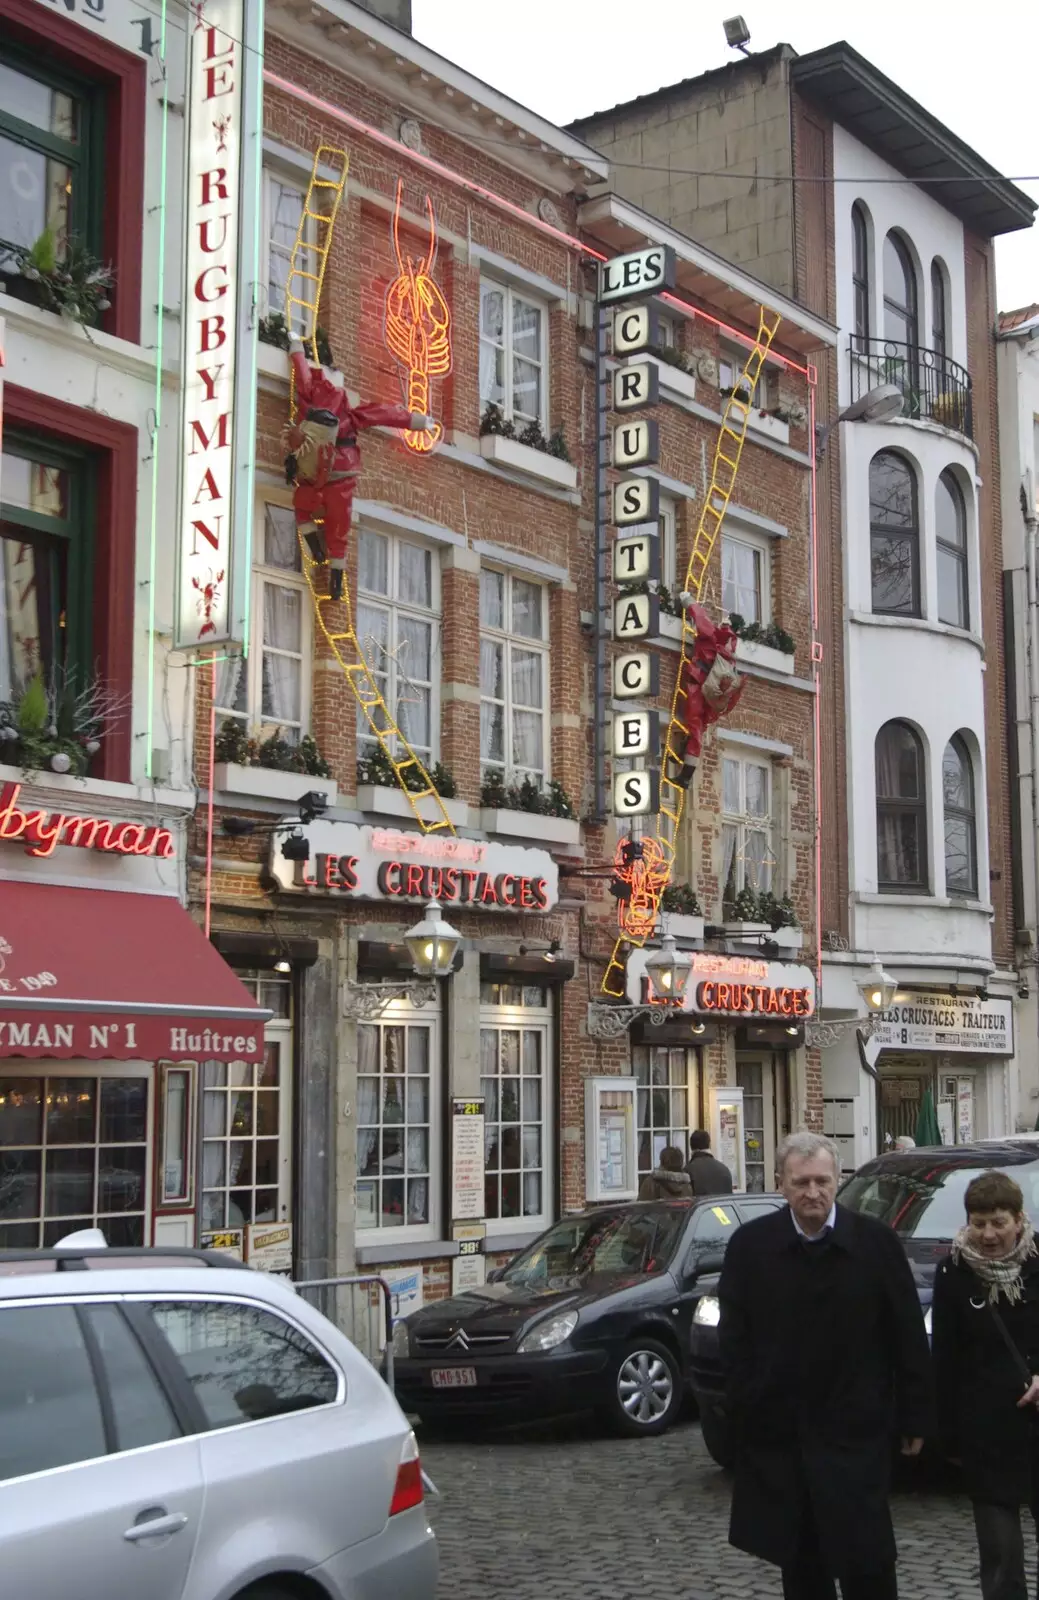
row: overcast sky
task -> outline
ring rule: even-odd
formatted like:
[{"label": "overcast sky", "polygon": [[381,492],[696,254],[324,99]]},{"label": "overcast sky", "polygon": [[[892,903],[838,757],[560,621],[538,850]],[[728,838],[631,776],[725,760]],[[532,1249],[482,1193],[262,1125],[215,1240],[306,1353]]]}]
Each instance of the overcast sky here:
[{"label": "overcast sky", "polygon": [[[995,0],[967,7],[964,0],[870,0],[865,4],[834,6],[831,0],[746,0],[741,8],[757,50],[785,41],[803,54],[844,38],[1007,177],[1032,179],[1019,185],[1039,202],[1039,115],[1037,111],[1037,11],[1033,0]],[[414,33],[419,40],[558,125],[718,66],[733,58],[724,41],[722,22],[739,4],[704,5],[704,0],[657,0],[641,5],[619,0],[524,0],[505,9],[488,0],[413,0]],[[1039,300],[1039,224],[996,241],[998,301],[1003,311]]]}]

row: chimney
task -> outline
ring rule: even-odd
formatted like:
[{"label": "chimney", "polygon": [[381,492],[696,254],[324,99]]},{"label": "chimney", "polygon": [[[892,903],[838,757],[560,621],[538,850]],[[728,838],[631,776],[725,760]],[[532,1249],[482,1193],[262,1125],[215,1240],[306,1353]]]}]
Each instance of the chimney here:
[{"label": "chimney", "polygon": [[412,7],[411,0],[358,0],[361,6],[380,19],[411,35],[412,30]]}]

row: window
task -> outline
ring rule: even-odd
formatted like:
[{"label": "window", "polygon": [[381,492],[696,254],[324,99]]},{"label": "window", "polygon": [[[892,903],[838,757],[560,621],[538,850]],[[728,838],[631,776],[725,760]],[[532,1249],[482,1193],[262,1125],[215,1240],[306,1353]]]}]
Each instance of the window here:
[{"label": "window", "polygon": [[764,546],[745,538],[722,534],[722,610],[729,615],[738,615],[745,622],[765,623],[769,621],[768,556]]},{"label": "window", "polygon": [[723,795],[722,852],[723,903],[729,906],[744,888],[760,891],[771,889],[775,860],[771,848],[772,818],[772,775],[770,765],[763,761],[726,755],[722,762]]},{"label": "window", "polygon": [[54,234],[59,260],[65,257],[68,239],[75,236],[95,252],[100,246],[101,205],[96,189],[101,167],[97,158],[102,110],[95,94],[82,84],[54,72],[26,54],[5,46],[0,53],[0,269],[13,270],[16,252],[29,247],[49,228]]},{"label": "window", "polygon": [[[304,208],[306,195],[306,183],[265,169],[263,176],[263,234],[267,250],[266,291],[266,314],[286,315],[285,292],[291,265],[292,253]],[[296,293],[301,293],[297,284]]]},{"label": "window", "polygon": [[45,1306],[4,1306],[0,1311],[0,1335],[5,1355],[0,1367],[0,1481],[105,1456],[107,1448],[101,1405],[81,1330],[73,1307],[57,1304]]},{"label": "window", "polygon": [[175,1439],[181,1434],[168,1400],[135,1335],[119,1309],[113,1305],[97,1305],[84,1308],[81,1313],[88,1324],[101,1366],[111,1405],[113,1433],[112,1447],[120,1452]]},{"label": "window", "polygon": [[209,1428],[216,1429],[331,1404],[339,1397],[339,1380],[335,1370],[307,1336],[274,1313],[253,1305],[214,1301],[157,1302],[148,1308],[160,1334],[164,1335],[192,1387]]},{"label": "window", "polygon": [[[431,1158],[437,1122],[433,1083],[435,1034],[430,1022],[392,1021],[358,1024],[357,1187],[357,1229],[421,1229],[428,1235],[437,1221],[437,1193],[431,1186]],[[403,1018],[406,1008],[395,1002],[394,1015]]]},{"label": "window", "polygon": [[885,238],[883,257],[884,317],[884,336],[886,340],[908,347],[909,359],[915,366],[915,354],[919,341],[916,274],[907,245],[897,233],[891,232]]},{"label": "window", "polygon": [[740,1219],[732,1205],[718,1196],[711,1206],[703,1208],[698,1212],[694,1226],[694,1256],[708,1243],[718,1243],[727,1244],[734,1231],[740,1224]]},{"label": "window", "polygon": [[481,984],[481,1092],[485,1101],[485,1195],[487,1220],[522,1219],[529,1222],[548,1223],[551,1204],[548,1163],[552,1144],[549,1133],[551,1022],[548,993],[541,985]]},{"label": "window", "polygon": [[[419,756],[430,762],[437,756],[439,726],[434,658],[438,648],[439,568],[430,549],[363,529],[359,536],[359,598],[357,610],[357,633],[364,658],[401,732]],[[377,744],[362,710],[357,710],[358,752],[362,757],[373,753]]]},{"label": "window", "polygon": [[496,771],[508,782],[527,776],[541,784],[548,772],[548,596],[544,585],[516,576],[484,568],[480,581],[480,619],[481,761],[484,774]]},{"label": "window", "polygon": [[201,1226],[202,1232],[276,1221],[287,1216],[291,1181],[291,1102],[292,980],[267,974],[243,973],[238,974],[262,1007],[274,1015],[265,1027],[265,1057],[262,1063],[205,1062],[202,1067],[202,1189]]},{"label": "window", "polygon": [[[734,390],[741,381],[742,374],[750,352],[750,348],[721,341],[719,355],[719,389],[724,393]],[[763,364],[757,381],[747,399],[752,406],[762,409],[767,405],[767,372]]]},{"label": "window", "polygon": [[660,1153],[669,1144],[681,1150],[684,1161],[690,1157],[689,1134],[700,1124],[699,1085],[697,1052],[681,1047],[633,1045],[633,1062],[637,1085],[638,1166],[640,1179],[659,1165]]},{"label": "window", "polygon": [[878,864],[878,885],[881,892],[927,892],[925,788],[923,749],[919,737],[909,725],[900,721],[891,721],[882,727],[876,738],[876,777]]},{"label": "window", "polygon": [[936,258],[932,262],[930,272],[932,327],[931,336],[932,350],[943,359],[947,354],[948,327],[947,315],[946,276],[940,259]]},{"label": "window", "polygon": [[46,680],[56,671],[73,670],[83,682],[95,665],[92,638],[94,535],[93,523],[94,475],[89,460],[8,430],[0,463],[0,580],[0,700],[5,700],[40,670]]},{"label": "window", "polygon": [[482,280],[480,311],[480,410],[490,404],[497,406],[506,418],[519,424],[538,423],[547,431],[547,313],[545,308],[514,290],[489,280]]},{"label": "window", "polygon": [[149,1121],[149,1080],[146,1076],[58,1075],[15,1076],[3,1073],[0,1082],[0,1249],[50,1247],[67,1233],[95,1226],[101,1229],[110,1245],[144,1245],[147,1207],[147,1144]]},{"label": "window", "polygon": [[669,315],[657,312],[658,343],[661,348],[675,349],[678,343],[677,334],[677,327],[675,318]]},{"label": "window", "polygon": [[851,210],[852,240],[853,322],[855,346],[862,351],[867,347],[870,336],[870,282],[869,259],[869,232],[865,211],[861,204],[856,201]]},{"label": "window", "polygon": [[962,628],[969,628],[967,533],[966,511],[963,494],[953,473],[947,469],[940,475],[936,490],[936,525],[938,612],[939,621]]},{"label": "window", "polygon": [[947,744],[943,759],[943,789],[945,846],[946,892],[950,895],[976,897],[978,889],[975,805],[973,767],[965,740],[957,733]]},{"label": "window", "polygon": [[310,704],[311,616],[306,581],[303,576],[294,512],[288,507],[265,503],[260,527],[258,559],[254,568],[252,642],[248,658],[234,657],[219,664],[217,687],[217,713],[222,718],[236,718],[264,739],[278,735],[294,745],[308,729]]},{"label": "window", "polygon": [[919,579],[919,527],[915,476],[909,464],[900,456],[891,452],[880,452],[870,463],[870,505],[872,608],[873,612],[920,616]]},{"label": "window", "polygon": [[680,579],[684,583],[684,571],[680,576],[678,569],[676,505],[674,501],[661,496],[659,506],[658,532],[660,541],[660,583],[676,600],[680,589]]}]

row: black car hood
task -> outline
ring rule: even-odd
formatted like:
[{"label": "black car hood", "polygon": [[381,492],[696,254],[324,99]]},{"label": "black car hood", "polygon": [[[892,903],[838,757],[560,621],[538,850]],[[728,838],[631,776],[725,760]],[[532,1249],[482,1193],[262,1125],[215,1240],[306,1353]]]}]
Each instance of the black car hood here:
[{"label": "black car hood", "polygon": [[652,1278],[639,1274],[602,1273],[578,1278],[553,1278],[543,1285],[523,1285],[500,1282],[485,1285],[417,1310],[408,1319],[409,1329],[420,1337],[465,1327],[466,1331],[484,1333],[513,1332],[542,1313],[576,1309],[631,1288],[634,1284],[651,1282]]}]

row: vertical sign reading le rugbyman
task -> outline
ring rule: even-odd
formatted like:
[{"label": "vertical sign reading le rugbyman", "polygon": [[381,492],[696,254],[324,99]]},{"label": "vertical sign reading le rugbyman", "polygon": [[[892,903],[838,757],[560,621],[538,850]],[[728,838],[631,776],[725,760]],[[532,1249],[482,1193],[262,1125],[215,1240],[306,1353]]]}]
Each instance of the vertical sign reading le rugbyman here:
[{"label": "vertical sign reading le rugbyman", "polygon": [[187,34],[185,204],[185,268],[182,301],[182,357],[181,470],[174,609],[174,644],[177,649],[225,643],[242,637],[245,609],[233,604],[233,595],[241,586],[241,575],[234,571],[236,511],[250,509],[236,507],[236,398],[236,381],[248,376],[239,370],[238,350],[250,342],[243,338],[240,249],[251,204],[243,208],[242,153],[254,141],[245,137],[244,110],[258,114],[245,90],[250,64],[246,28],[250,0],[205,0],[191,8]]},{"label": "vertical sign reading le rugbyman", "polygon": [[[637,647],[659,632],[659,597],[654,593],[633,590],[660,578],[658,535],[654,525],[659,514],[659,487],[655,479],[624,475],[614,486],[610,511],[618,532],[613,546],[613,577],[620,590],[611,609],[614,643],[636,649],[614,657],[612,680],[613,699],[655,698],[659,690],[659,661],[655,654]],[[613,375],[612,408],[621,418],[612,431],[610,463],[623,473],[659,462],[658,423],[633,413],[658,403],[658,372],[649,361],[618,366]],[[659,805],[659,772],[638,763],[656,758],[660,742],[655,714],[648,711],[626,711],[613,717],[612,753],[615,761],[633,761],[637,764],[626,769],[614,768],[613,811],[620,819],[655,814]],[[658,246],[604,263],[600,269],[599,303],[609,305],[653,295],[675,285],[674,251]],[[625,357],[646,351],[658,339],[657,318],[651,306],[620,306],[613,315],[613,355]]]}]

